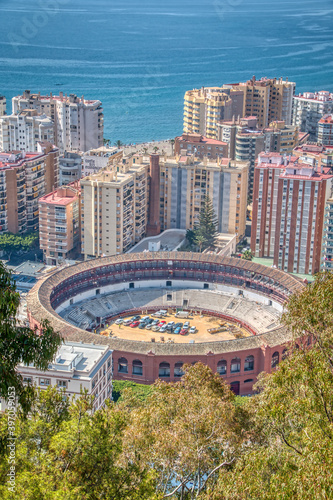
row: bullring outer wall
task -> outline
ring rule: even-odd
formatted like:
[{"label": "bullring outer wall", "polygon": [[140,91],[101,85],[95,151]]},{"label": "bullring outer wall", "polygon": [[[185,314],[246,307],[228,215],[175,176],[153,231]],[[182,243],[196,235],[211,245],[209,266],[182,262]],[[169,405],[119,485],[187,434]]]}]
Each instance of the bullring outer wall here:
[{"label": "bullring outer wall", "polygon": [[[286,303],[291,294],[300,292],[304,286],[299,280],[281,271],[243,260],[219,256],[181,252],[164,252],[152,253],[148,252],[140,254],[127,254],[88,261],[60,270],[36,285],[27,296],[28,315],[31,326],[40,328],[40,322],[44,319],[49,320],[51,324],[65,339],[77,341],[107,344],[113,349],[114,371],[114,379],[131,380],[139,383],[152,384],[159,376],[160,363],[170,363],[170,376],[162,379],[170,381],[180,380],[174,373],[175,363],[192,363],[200,361],[206,364],[216,373],[219,361],[224,360],[227,365],[227,373],[221,376],[241,394],[250,394],[260,372],[272,372],[272,355],[278,353],[280,360],[285,346],[291,339],[291,334],[283,327],[278,327],[263,334],[241,339],[190,344],[175,344],[155,343],[104,337],[85,331],[66,322],[54,309],[69,299],[83,292],[115,284],[132,282],[137,284],[141,281],[168,280],[196,281],[201,284],[223,285],[234,288],[239,292],[250,291],[282,305]],[[128,373],[119,372],[118,362],[119,358],[126,358],[128,365]],[[240,358],[240,372],[230,373],[231,360]],[[140,361],[142,365],[142,375],[132,374],[133,361]],[[249,371],[244,369],[245,359],[249,356],[254,356],[254,368]]]}]

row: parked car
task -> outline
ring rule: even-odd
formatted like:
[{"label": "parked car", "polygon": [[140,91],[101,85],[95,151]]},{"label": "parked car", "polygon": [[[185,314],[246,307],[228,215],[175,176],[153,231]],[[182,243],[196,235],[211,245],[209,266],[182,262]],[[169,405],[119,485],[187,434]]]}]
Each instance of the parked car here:
[{"label": "parked car", "polygon": [[150,323],[146,324],[145,323],[145,328],[149,330],[153,328],[153,325]]},{"label": "parked car", "polygon": [[167,325],[167,330],[171,330],[175,327],[175,323],[174,321],[170,321]]},{"label": "parked car", "polygon": [[167,329],[167,325],[163,325],[160,329],[159,332],[161,333],[165,333]]},{"label": "parked car", "polygon": [[153,324],[154,320],[153,318],[149,318],[149,321],[148,319],[147,324]]},{"label": "parked car", "polygon": [[179,326],[175,328],[173,333],[178,334],[180,333],[182,328]]},{"label": "parked car", "polygon": [[131,323],[130,326],[130,327],[134,328],[138,326],[139,325],[139,321],[135,321]]},{"label": "parked car", "polygon": [[190,326],[190,322],[188,321],[187,320],[184,324],[184,327],[182,328],[187,328],[187,330]]},{"label": "parked car", "polygon": [[131,319],[127,319],[126,320],[125,319],[123,323],[125,326],[129,326],[132,322],[133,324],[133,320]]},{"label": "parked car", "polygon": [[121,318],[120,318],[116,320],[115,323],[115,324],[119,325],[123,323],[125,321]]},{"label": "parked car", "polygon": [[154,325],[152,328],[153,331],[155,332],[159,331],[160,328],[159,325]]},{"label": "parked car", "polygon": [[181,335],[186,335],[188,333],[188,329],[187,328],[183,328],[180,332]]},{"label": "parked car", "polygon": [[174,328],[182,327],[181,328],[183,327],[183,323],[182,322],[178,322],[176,323]]},{"label": "parked car", "polygon": [[145,316],[139,320],[141,321],[139,322],[146,322],[150,319],[149,316]]},{"label": "parked car", "polygon": [[192,326],[189,331],[190,334],[192,334],[196,332],[196,327],[194,326]]},{"label": "parked car", "polygon": [[163,326],[165,326],[163,325],[167,322],[163,320],[159,322],[158,326],[161,328]]},{"label": "parked car", "polygon": [[159,324],[160,321],[158,319],[154,319],[156,320],[153,320],[152,325],[154,326],[158,324]]},{"label": "parked car", "polygon": [[144,322],[139,322],[139,329],[145,329],[146,325],[146,323]]},{"label": "parked car", "polygon": [[132,322],[139,320],[140,320],[141,316],[140,315],[136,315],[131,318]]}]

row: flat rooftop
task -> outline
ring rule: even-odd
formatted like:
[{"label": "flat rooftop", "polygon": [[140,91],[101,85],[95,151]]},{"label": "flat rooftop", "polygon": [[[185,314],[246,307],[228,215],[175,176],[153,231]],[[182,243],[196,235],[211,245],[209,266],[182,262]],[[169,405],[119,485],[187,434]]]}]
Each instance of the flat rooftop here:
[{"label": "flat rooftop", "polygon": [[186,232],[185,230],[177,229],[169,229],[156,236],[152,237],[147,237],[142,240],[136,245],[130,249],[127,253],[145,252],[149,251],[149,243],[155,243],[160,242],[160,251],[172,251],[177,249],[181,245],[185,238]]}]

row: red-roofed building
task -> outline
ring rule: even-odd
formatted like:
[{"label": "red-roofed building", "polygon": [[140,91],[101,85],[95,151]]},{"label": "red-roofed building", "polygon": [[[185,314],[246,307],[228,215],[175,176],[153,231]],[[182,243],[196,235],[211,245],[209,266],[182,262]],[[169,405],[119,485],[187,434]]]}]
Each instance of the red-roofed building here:
[{"label": "red-roofed building", "polygon": [[69,185],[60,187],[54,191],[44,196],[39,199],[39,219],[40,247],[43,251],[44,261],[49,265],[56,265],[64,259],[75,258],[80,253],[81,243],[81,234],[80,221],[81,205],[80,201],[81,193],[81,189],[79,181]]},{"label": "red-roofed building", "polygon": [[228,157],[228,147],[227,143],[213,139],[206,138],[200,134],[192,133],[185,133],[181,136],[175,138],[175,155],[193,155],[198,158],[202,159],[206,156],[211,160],[215,160],[219,157]]},{"label": "red-roofed building", "polygon": [[275,153],[261,153],[258,158],[255,168],[251,245],[252,252],[258,257],[269,257],[274,259],[274,265],[283,271],[307,274],[313,274],[320,271],[325,207],[327,200],[331,197],[333,182],[333,175],[331,169],[323,166],[313,157],[282,156]]}]

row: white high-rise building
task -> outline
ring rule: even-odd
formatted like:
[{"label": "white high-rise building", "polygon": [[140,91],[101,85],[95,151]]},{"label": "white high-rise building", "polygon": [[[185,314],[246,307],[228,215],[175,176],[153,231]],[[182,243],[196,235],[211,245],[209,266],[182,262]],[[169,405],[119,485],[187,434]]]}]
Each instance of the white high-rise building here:
[{"label": "white high-rise building", "polygon": [[38,141],[47,142],[54,144],[54,121],[44,114],[38,116],[36,110],[25,110],[16,115],[7,115],[0,117],[0,151],[17,151],[36,152],[38,149]]},{"label": "white high-rise building", "polygon": [[314,92],[306,92],[293,97],[293,125],[298,126],[299,130],[310,134],[309,140],[313,141],[317,141],[318,129],[318,121],[326,114],[333,113],[333,93],[326,91]]},{"label": "white high-rise building", "polygon": [[17,114],[26,109],[35,109],[40,114],[44,113],[54,121],[55,127],[55,144],[59,147],[61,154],[65,151],[85,151],[102,146],[103,142],[104,118],[102,104],[100,100],[86,100],[82,95],[81,99],[74,94],[67,95],[60,92],[59,96],[47,95],[33,94],[28,90],[21,96],[17,96],[12,99],[12,105],[13,113]]},{"label": "white high-rise building", "polygon": [[0,117],[6,115],[6,98],[4,96],[0,95]]}]

